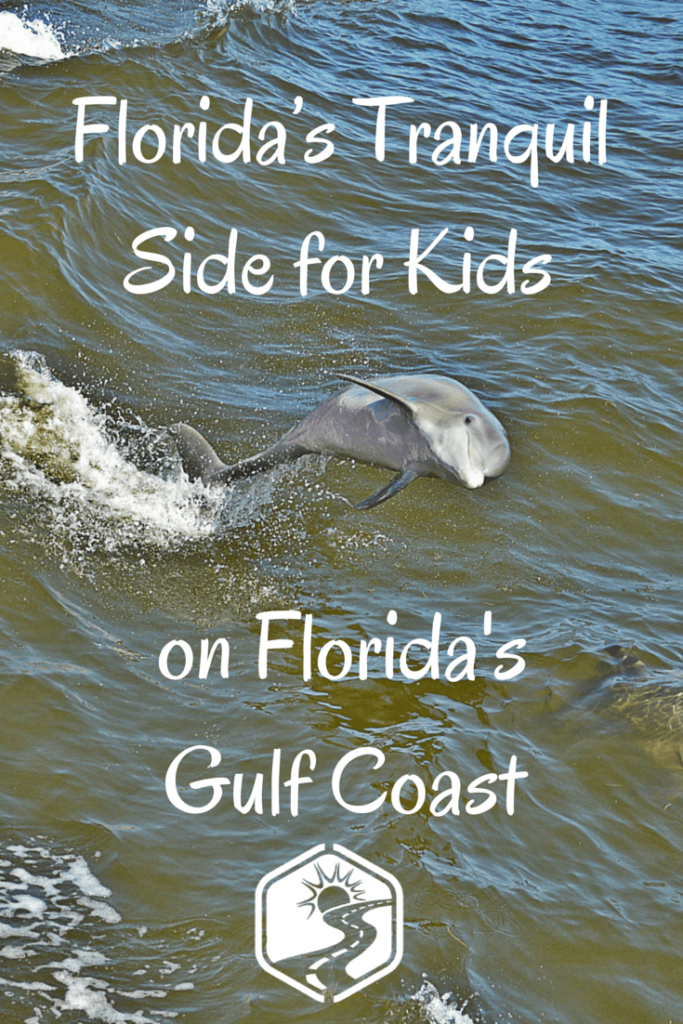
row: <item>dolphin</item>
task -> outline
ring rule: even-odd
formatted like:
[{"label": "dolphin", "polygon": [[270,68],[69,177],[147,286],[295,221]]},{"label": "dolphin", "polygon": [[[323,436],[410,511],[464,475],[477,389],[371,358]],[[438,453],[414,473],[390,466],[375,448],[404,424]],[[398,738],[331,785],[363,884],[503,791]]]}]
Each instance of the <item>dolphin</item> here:
[{"label": "dolphin", "polygon": [[[576,697],[591,710],[613,722],[627,723],[632,733],[658,764],[670,770],[680,771],[683,764],[683,676],[680,669],[670,669],[653,656],[647,656],[648,665],[643,661],[637,648],[614,644],[605,648],[597,655],[590,652],[582,652],[568,662],[575,677],[577,664],[581,666],[582,686],[576,689]],[[582,729],[585,721],[579,719]],[[587,668],[582,668],[587,660]]]},{"label": "dolphin", "polygon": [[374,494],[353,506],[360,510],[371,509],[398,493],[419,476],[433,476],[474,489],[503,473],[510,460],[510,446],[503,426],[469,389],[454,379],[439,375],[386,375],[365,380],[339,373],[351,386],[327,399],[272,446],[230,467],[222,462],[208,442],[194,428],[182,423],[170,427],[185,471],[191,480],[201,479],[205,485],[224,484],[250,476],[313,453],[349,459],[394,470],[397,474]]}]

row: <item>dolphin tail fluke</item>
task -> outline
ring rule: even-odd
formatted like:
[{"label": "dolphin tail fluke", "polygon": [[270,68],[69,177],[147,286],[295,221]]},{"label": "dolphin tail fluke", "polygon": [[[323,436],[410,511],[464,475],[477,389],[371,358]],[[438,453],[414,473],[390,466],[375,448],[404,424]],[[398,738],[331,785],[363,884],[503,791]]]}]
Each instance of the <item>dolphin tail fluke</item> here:
[{"label": "dolphin tail fluke", "polygon": [[192,481],[200,479],[205,485],[218,473],[227,468],[204,437],[192,427],[183,423],[179,423],[168,428],[176,443],[184,471]]},{"label": "dolphin tail fluke", "polygon": [[407,486],[421,474],[410,469],[406,469],[401,472],[388,483],[374,494],[355,505],[355,509],[360,510],[367,510],[373,508],[389,499]]},{"label": "dolphin tail fluke", "polygon": [[184,471],[192,482],[199,479],[206,485],[224,484],[250,477],[269,470],[285,462],[293,461],[310,451],[299,445],[279,442],[253,456],[231,466],[225,464],[202,435],[191,426],[180,423],[168,428],[176,443]]}]

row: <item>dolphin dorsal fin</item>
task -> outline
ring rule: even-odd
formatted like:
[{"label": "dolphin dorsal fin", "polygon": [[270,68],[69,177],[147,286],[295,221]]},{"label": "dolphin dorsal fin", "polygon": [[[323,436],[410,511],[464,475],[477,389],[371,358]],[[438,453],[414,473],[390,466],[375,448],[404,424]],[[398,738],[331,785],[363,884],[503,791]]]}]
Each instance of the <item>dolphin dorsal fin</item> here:
[{"label": "dolphin dorsal fin", "polygon": [[402,408],[409,416],[414,421],[418,412],[417,404],[410,400],[396,394],[374,381],[363,380],[344,373],[340,373],[336,375],[344,380],[367,389],[379,395],[392,401]]}]

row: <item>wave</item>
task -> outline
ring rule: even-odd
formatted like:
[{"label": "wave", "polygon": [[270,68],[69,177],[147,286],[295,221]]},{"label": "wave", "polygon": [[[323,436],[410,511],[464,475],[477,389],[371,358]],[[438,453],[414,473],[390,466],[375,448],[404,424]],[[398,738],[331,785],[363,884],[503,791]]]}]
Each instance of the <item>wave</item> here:
[{"label": "wave", "polygon": [[187,39],[204,39],[223,32],[230,18],[244,10],[259,14],[276,13],[293,8],[295,0],[194,0],[173,4],[154,0],[132,8],[110,3],[89,7],[83,4],[61,7],[59,24],[55,23],[53,16],[40,10],[32,11],[28,5],[15,12],[0,12],[0,53],[7,55],[0,59],[0,70],[8,70],[20,63],[49,63],[91,53],[140,46],[161,46]]},{"label": "wave", "polygon": [[[57,849],[43,836],[6,844],[0,852],[0,986],[12,1005],[12,1018],[30,1024],[41,1024],[57,1018],[67,1024],[88,1020],[116,1024],[158,1024],[181,1016],[177,1009],[158,1009],[152,1004],[173,994],[175,1001],[184,998],[179,993],[194,989],[195,983],[185,979],[197,969],[188,963],[182,942],[173,947],[152,936],[146,926],[127,927],[109,900],[112,894],[93,873],[84,855]],[[185,929],[184,942],[196,936]]]},{"label": "wave", "polygon": [[[18,394],[0,397],[0,454],[6,474],[6,486],[27,489],[51,502],[55,510],[61,510],[64,523],[74,525],[73,514],[81,511],[81,524],[95,530],[106,550],[137,540],[168,547],[172,542],[206,537],[214,533],[226,492],[219,489],[209,491],[200,484],[191,484],[179,469],[179,462],[170,455],[171,444],[164,445],[166,431],[149,429],[143,422],[123,425],[112,415],[91,405],[78,388],[66,385],[53,375],[42,356],[34,352],[12,351],[17,373]],[[147,450],[149,456],[163,462],[164,476],[137,467],[125,452],[124,427],[128,427],[128,452]]]},{"label": "wave", "polygon": [[171,437],[165,428],[151,428],[137,417],[134,421],[109,407],[100,408],[90,403],[82,392],[55,377],[42,356],[35,352],[15,351],[10,353],[17,379],[14,393],[0,394],[0,482],[4,491],[28,498],[36,514],[46,510],[49,531],[62,551],[130,554],[148,549],[178,550],[189,543],[214,540],[255,522],[264,506],[269,504],[282,477],[287,475],[287,467],[228,487],[207,488],[200,482],[191,482],[184,474]]},{"label": "wave", "polygon": [[[66,1024],[79,1024],[85,1019],[106,1024],[156,1024],[185,1019],[190,994],[216,983],[212,966],[224,957],[224,937],[210,919],[199,924],[188,921],[160,927],[125,922],[113,903],[113,895],[92,870],[93,861],[101,863],[102,851],[65,848],[56,838],[41,834],[5,841],[0,848],[0,987],[12,1007],[12,1019],[38,1024],[57,1019]],[[467,1005],[457,1006],[450,993],[441,994],[425,975],[419,990],[402,1001],[403,1019],[413,1019],[412,1005],[425,1024],[476,1024],[477,1019],[466,1013]]]},{"label": "wave", "polygon": [[10,12],[0,12],[0,48],[20,56],[33,58],[41,62],[61,61],[71,55],[65,47],[63,34],[51,24],[50,20],[44,17],[45,21],[39,18],[31,19],[25,11],[22,15]]},{"label": "wave", "polygon": [[[328,460],[316,454],[231,485],[208,488],[184,475],[173,439],[166,427],[153,427],[115,402],[103,401],[100,393],[90,400],[78,386],[59,380],[37,352],[13,351],[4,357],[5,392],[0,392],[0,499],[6,508],[14,541],[21,543],[24,555],[45,560],[88,581],[108,600],[128,587],[168,609],[185,609],[190,599],[202,621],[230,605],[247,608],[285,594],[292,585],[305,582],[300,551],[318,543],[308,529],[312,518],[327,524],[320,542],[332,557],[341,545],[350,557],[374,547],[386,552],[394,543],[386,534],[362,524],[348,531],[330,523],[331,509],[347,509],[350,503],[323,479]],[[201,569],[199,590],[187,575],[188,558]]]}]

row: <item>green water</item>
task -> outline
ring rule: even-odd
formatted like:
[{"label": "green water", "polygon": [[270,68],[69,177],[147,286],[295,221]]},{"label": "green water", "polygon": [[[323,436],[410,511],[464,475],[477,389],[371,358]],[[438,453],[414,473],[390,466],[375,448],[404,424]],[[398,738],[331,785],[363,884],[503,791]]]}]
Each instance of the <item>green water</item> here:
[{"label": "green water", "polygon": [[[680,10],[675,3],[355,2],[142,5],[67,4],[51,14],[7,4],[0,16],[1,63],[0,530],[2,648],[0,990],[2,1022],[88,1021],[279,1022],[654,1024],[683,1021],[680,955],[681,871],[681,471]],[[448,374],[464,382],[506,426],[513,457],[504,475],[475,492],[425,477],[369,513],[352,508],[391,478],[384,469],[315,456],[226,489],[208,490],[185,479],[167,426],[182,419],[202,432],[230,464],[273,442],[339,387],[340,372],[362,377],[407,372]],[[254,953],[254,895],[262,876],[321,843],[339,844],[399,879],[406,903],[401,965],[347,1000],[324,1006],[262,970]],[[191,138],[180,163],[136,161],[132,139],[141,126],[207,122],[209,143],[220,124],[242,122],[247,96],[253,98],[252,161],[201,161]],[[502,141],[514,125],[554,122],[556,150],[570,121],[576,124],[574,164],[539,157],[537,189],[528,164],[507,160]],[[176,266],[176,279],[152,294],[127,292],[123,278],[144,265],[130,247],[138,234],[165,226],[179,234],[152,244]],[[172,759],[194,744],[219,750],[221,765],[210,770],[208,751],[189,755],[178,775],[182,799],[200,806],[211,794],[186,786],[193,778],[230,777],[220,804],[204,815],[183,814],[167,797],[163,781]],[[314,230],[325,234],[323,259],[342,254],[353,261],[356,279],[345,294],[326,292],[316,263],[303,296],[297,266],[303,239]],[[259,678],[260,612],[282,610],[312,615],[312,671],[304,679],[303,617],[273,627],[293,647],[271,651],[267,678]],[[449,232],[425,263],[449,283],[461,282],[463,252],[472,253],[472,289],[446,294],[421,273],[411,295],[407,266],[413,229],[424,249],[446,226]],[[443,617],[438,677],[407,681],[399,669],[399,652],[411,639],[430,638],[435,612]],[[518,233],[514,293],[484,294],[476,285],[476,267],[490,253],[505,253],[512,228]],[[203,293],[195,274],[205,255],[228,254],[231,229],[238,232],[235,292]],[[508,815],[504,781],[495,781],[496,807],[468,814],[465,788],[479,776],[506,773],[514,756],[522,772]],[[356,761],[343,777],[347,802],[363,804],[389,794],[376,812],[353,814],[333,797],[332,774],[342,755],[365,746],[382,751],[386,762]],[[41,20],[64,60],[17,55],[17,21]],[[110,131],[87,139],[81,164],[74,159],[75,97],[115,96],[87,114]],[[430,814],[431,782],[445,770],[457,773],[464,787],[458,814]],[[463,126],[462,164],[434,165],[434,128],[449,120]],[[412,97],[387,112],[386,159],[374,157],[374,116],[352,98]],[[461,636],[476,646],[475,679],[447,680],[448,645]],[[422,778],[429,798],[415,814],[399,813],[390,789],[405,774]],[[276,120],[287,129],[286,163],[259,164],[259,130]],[[499,126],[498,160],[467,161],[470,124]],[[354,664],[339,681],[320,673],[318,651],[334,639],[347,642]],[[229,676],[198,677],[200,642],[230,643]],[[292,816],[287,781],[297,753],[312,750],[317,763]],[[275,282],[263,296],[244,291],[244,259],[267,254]],[[318,165],[305,162],[307,132],[334,123],[335,155]],[[551,284],[533,296],[521,293],[522,264],[546,253]],[[234,809],[235,774],[243,773],[246,799],[258,772],[264,775],[263,814]],[[524,672],[496,679],[501,645],[524,638]],[[159,653],[173,639],[189,644],[196,660],[186,676],[179,645],[162,673]],[[120,100],[128,100],[127,163],[117,162]],[[374,636],[384,645],[359,679],[357,651]],[[280,814],[272,815],[273,750],[281,750]],[[376,252],[385,256],[363,295],[360,261]],[[606,98],[606,163],[598,162],[598,112]],[[432,126],[409,163],[410,124]],[[384,649],[391,635],[397,648],[393,678],[387,678]],[[192,290],[182,289],[182,253],[192,255]],[[585,121],[592,127],[591,162],[581,157]],[[218,283],[225,264],[213,261],[204,280]],[[329,283],[340,292],[345,274],[338,262]],[[343,670],[337,647],[328,674]],[[159,263],[138,284],[165,272]]]}]

